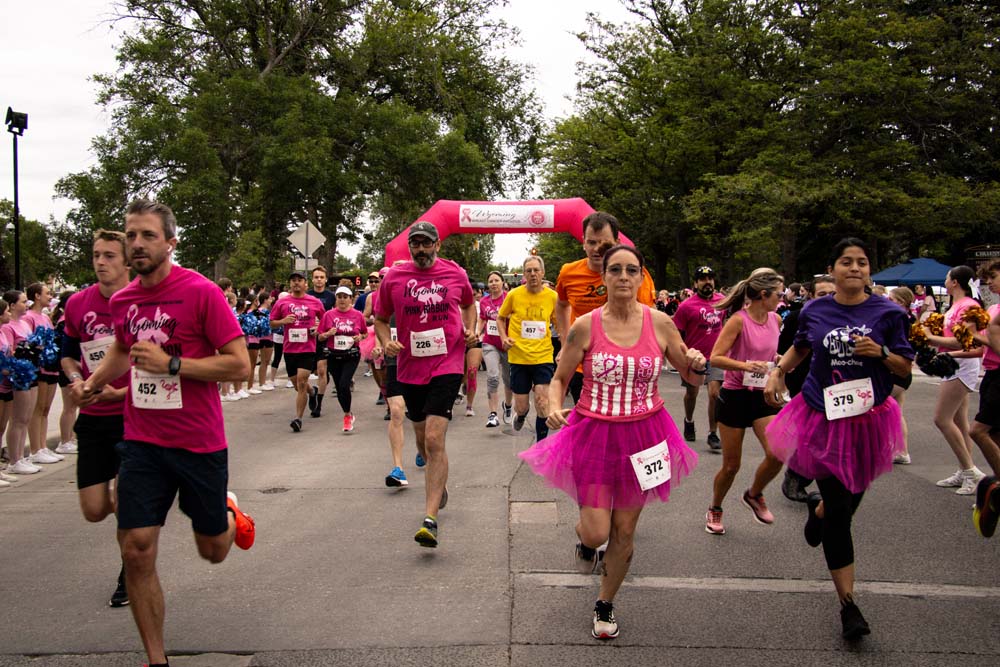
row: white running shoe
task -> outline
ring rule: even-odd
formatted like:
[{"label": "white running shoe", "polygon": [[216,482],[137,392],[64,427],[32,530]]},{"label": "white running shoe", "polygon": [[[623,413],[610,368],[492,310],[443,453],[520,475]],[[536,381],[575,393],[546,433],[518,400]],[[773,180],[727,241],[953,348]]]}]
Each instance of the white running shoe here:
[{"label": "white running shoe", "polygon": [[977,470],[978,469],[974,468],[968,471],[963,471],[962,476],[962,485],[954,492],[958,495],[974,495],[976,492],[979,481],[976,474]]},{"label": "white running shoe", "polygon": [[465,411],[465,415],[466,417],[470,417],[475,416],[475,413],[472,407],[467,407]]},{"label": "white running shoe", "polygon": [[66,442],[62,442],[56,447],[55,452],[62,455],[71,454],[78,454],[78,447],[76,442],[70,441]]},{"label": "white running shoe", "polygon": [[231,392],[228,394],[230,402],[231,401],[239,401],[241,398],[240,394],[236,392]]},{"label": "white running shoe", "polygon": [[273,384],[274,383],[268,382],[263,385],[259,388],[263,391],[273,391],[275,388]]},{"label": "white running shoe", "polygon": [[286,383],[285,388],[292,389],[296,388],[295,387],[294,383],[290,380],[289,379]]},{"label": "white running shoe", "polygon": [[955,471],[952,475],[936,482],[936,485],[940,487],[960,487],[964,481],[961,469]]},{"label": "white running shoe", "polygon": [[17,482],[18,478],[14,475],[5,470],[0,470],[0,480],[8,482]]},{"label": "white running shoe", "polygon": [[27,459],[23,459],[7,467],[7,472],[18,475],[24,474],[27,475],[38,473],[41,469],[33,465]]},{"label": "white running shoe", "polygon": [[0,490],[2,490],[11,487],[10,483],[2,479],[0,479]]},{"label": "white running shoe", "polygon": [[63,459],[58,458],[45,447],[37,452],[32,454],[28,458],[29,462],[34,465],[43,464],[53,464],[58,462]]},{"label": "white running shoe", "polygon": [[247,392],[251,395],[258,395],[263,393],[261,389],[254,387],[255,388],[252,388]]},{"label": "white running shoe", "polygon": [[900,453],[893,458],[893,464],[908,465],[912,463],[911,456],[907,453]]},{"label": "white running shoe", "polygon": [[310,374],[308,378],[310,381],[314,380],[318,380],[318,376],[314,373],[310,373]]},{"label": "white running shoe", "polygon": [[241,389],[238,393],[237,391],[237,396],[241,399],[246,399],[250,398],[250,393],[248,393],[245,389]]}]

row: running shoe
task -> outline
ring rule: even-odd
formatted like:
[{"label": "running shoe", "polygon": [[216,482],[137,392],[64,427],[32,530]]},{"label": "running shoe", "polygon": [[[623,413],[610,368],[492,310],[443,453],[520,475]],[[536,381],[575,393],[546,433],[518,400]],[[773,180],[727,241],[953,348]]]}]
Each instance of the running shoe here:
[{"label": "running shoe", "polygon": [[343,431],[348,433],[354,431],[354,423],[355,419],[353,415],[348,414],[344,416],[343,423]]},{"label": "running shoe", "polygon": [[488,418],[486,425],[487,428],[494,428],[499,427],[499,420],[496,412],[491,412]]},{"label": "running shoe", "polygon": [[408,481],[403,470],[399,467],[394,467],[387,477],[385,479],[385,483],[387,487],[395,487],[408,486]]},{"label": "running shoe", "polygon": [[963,481],[962,470],[960,469],[948,477],[936,482],[936,485],[940,487],[960,487]]},{"label": "running shoe", "polygon": [[0,470],[0,480],[10,483],[17,482],[18,478],[17,479],[16,475],[11,474],[6,470]]},{"label": "running shoe", "polygon": [[763,494],[753,497],[748,489],[744,493],[741,500],[744,505],[752,511],[755,520],[762,525],[772,525],[774,521],[774,516],[768,509],[765,502]]},{"label": "running shoe", "polygon": [[391,419],[391,413],[387,410],[383,417],[383,420],[386,421],[390,421]]},{"label": "running shoe", "polygon": [[446,485],[443,490],[441,499],[439,503],[439,510],[444,509],[447,505],[449,499],[449,495],[448,490]]},{"label": "running shoe", "polygon": [[285,384],[285,388],[291,389],[295,388],[295,386],[293,382],[289,379]]},{"label": "running shoe", "polygon": [[976,493],[976,490],[979,479],[971,472],[963,472],[962,485],[954,491],[956,495],[972,495]]},{"label": "running shoe", "polygon": [[318,380],[318,376],[314,373],[316,372],[311,372],[309,376],[308,375],[308,380],[312,381],[314,380]]},{"label": "running shoe", "polygon": [[861,638],[862,636],[870,634],[871,630],[856,604],[851,599],[842,603],[840,612],[842,624],[842,635],[845,640],[852,641]]},{"label": "running shoe", "polygon": [[817,516],[816,511],[822,499],[821,493],[813,492],[808,495],[806,502],[808,510],[808,517],[804,527],[804,538],[808,545],[812,547],[816,547],[820,545],[822,541],[822,520]]},{"label": "running shoe", "polygon": [[460,390],[458,394],[455,399],[454,404],[459,405],[465,401],[465,393]]},{"label": "running shoe", "polygon": [[973,520],[979,534],[985,538],[993,537],[1000,514],[1000,482],[995,476],[986,476],[977,485],[976,502],[973,514]]},{"label": "running shoe", "polygon": [[[317,407],[318,386],[310,386],[308,392],[308,407],[311,413],[316,411]],[[317,414],[312,416],[318,416]]]},{"label": "running shoe", "polygon": [[710,507],[706,514],[706,520],[705,531],[711,534],[718,535],[725,535],[725,529],[722,520],[723,512],[721,508],[714,508]]},{"label": "running shoe", "polygon": [[300,418],[296,418],[290,421],[290,425],[291,429],[295,432],[300,432],[302,428],[302,422]]},{"label": "running shoe", "polygon": [[122,565],[118,579],[117,586],[108,603],[111,608],[120,608],[129,604],[129,599],[126,586],[124,568]]},{"label": "running shoe", "polygon": [[238,393],[237,391],[237,396],[241,399],[245,399],[250,398],[250,395],[245,389],[241,389]]},{"label": "running shoe", "polygon": [[423,521],[421,527],[414,536],[415,540],[421,547],[436,548],[438,544],[437,534],[438,528],[436,521],[430,517],[426,517]]},{"label": "running shoe", "polygon": [[386,403],[384,396],[380,393],[377,400],[376,399],[375,405],[378,406],[385,405]]},{"label": "running shoe", "polygon": [[238,547],[244,550],[248,550],[253,546],[255,539],[255,523],[251,516],[240,510],[238,506],[238,502],[236,494],[231,491],[227,493],[227,508],[234,515],[235,521],[235,542]]},{"label": "running shoe", "polygon": [[466,417],[470,417],[475,416],[475,413],[472,407],[467,407],[465,411],[465,415]]},{"label": "running shoe", "polygon": [[40,472],[41,468],[34,465],[26,459],[22,459],[8,466],[7,471],[9,473],[17,475],[24,474],[34,474]]},{"label": "running shoe", "polygon": [[260,389],[256,387],[249,389],[248,393],[251,395],[258,395],[263,393],[262,389]]},{"label": "running shoe", "polygon": [[275,388],[272,382],[269,381],[263,385],[261,385],[261,390],[264,391],[273,391]]},{"label": "running shoe", "polygon": [[714,432],[710,432],[707,438],[707,444],[712,451],[721,451],[721,441],[718,435]]},{"label": "running shoe", "polygon": [[512,422],[512,405],[502,402],[502,415],[503,423],[510,425]]},{"label": "running shoe", "polygon": [[76,454],[78,453],[78,447],[76,442],[70,441],[65,442],[60,442],[58,446],[54,449],[57,454],[67,455]]},{"label": "running shoe", "polygon": [[52,464],[57,463],[63,460],[63,457],[54,453],[46,447],[33,454],[28,457],[30,462],[35,465],[42,464]]},{"label": "running shoe", "polygon": [[6,489],[12,486],[10,482],[6,481],[7,480],[0,479],[0,490]]},{"label": "running shoe", "polygon": [[581,542],[577,542],[575,549],[576,568],[578,572],[582,574],[593,574],[597,572],[600,561],[598,549],[585,546]]},{"label": "running shoe", "polygon": [[684,423],[684,437],[686,441],[693,442],[696,440],[696,435],[695,426],[693,421],[688,422],[685,418]]},{"label": "running shoe", "polygon": [[513,430],[517,432],[522,429],[526,420],[527,414],[521,415],[519,414],[514,417],[513,424]]},{"label": "running shoe", "polygon": [[907,465],[911,464],[911,457],[909,453],[902,453],[897,455],[893,459],[893,464]]},{"label": "running shoe", "polygon": [[805,502],[809,495],[802,484],[800,478],[786,470],[781,487],[782,494],[788,499],[795,502]]},{"label": "running shoe", "polygon": [[239,401],[242,397],[236,392],[229,392],[228,396],[228,400],[231,402]]},{"label": "running shoe", "polygon": [[592,634],[595,639],[607,640],[616,638],[619,633],[619,628],[614,616],[613,605],[611,602],[598,600],[595,605],[594,612]]},{"label": "running shoe", "polygon": [[426,461],[424,457],[419,453],[417,453],[415,459],[415,464],[417,468],[422,468],[426,465]]}]

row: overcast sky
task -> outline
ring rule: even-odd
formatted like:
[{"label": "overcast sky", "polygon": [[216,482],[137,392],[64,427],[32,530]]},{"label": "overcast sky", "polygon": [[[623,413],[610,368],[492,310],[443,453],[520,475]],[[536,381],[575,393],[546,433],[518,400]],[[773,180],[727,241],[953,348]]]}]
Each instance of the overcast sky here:
[{"label": "overcast sky", "polygon": [[[90,140],[106,131],[109,116],[95,102],[97,87],[89,78],[96,73],[114,71],[117,36],[109,22],[112,4],[109,0],[55,0],[17,3],[16,10],[5,11],[0,26],[0,114],[9,107],[29,114],[29,129],[19,141],[19,205],[23,216],[45,222],[51,215],[61,219],[74,202],[53,198],[55,182],[66,174],[83,170],[96,163],[90,151]],[[576,82],[576,62],[587,56],[575,35],[585,29],[588,11],[621,23],[630,17],[616,0],[512,0],[498,14],[521,30],[522,46],[510,50],[510,58],[535,65],[535,87],[544,103],[548,118],[570,115]],[[0,134],[0,198],[13,199],[12,154],[11,134]],[[499,235],[495,260],[508,263],[519,262],[525,254],[527,235]],[[340,251],[352,257],[356,249],[344,248]]]}]

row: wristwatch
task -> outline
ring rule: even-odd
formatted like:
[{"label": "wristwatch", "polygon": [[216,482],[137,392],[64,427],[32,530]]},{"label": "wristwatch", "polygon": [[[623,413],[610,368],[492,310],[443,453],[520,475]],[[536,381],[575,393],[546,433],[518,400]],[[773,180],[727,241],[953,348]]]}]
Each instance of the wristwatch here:
[{"label": "wristwatch", "polygon": [[887,345],[883,345],[881,348],[881,359],[885,360],[886,359],[887,359],[890,353],[890,351]]},{"label": "wristwatch", "polygon": [[172,356],[169,361],[168,370],[169,375],[174,376],[178,374],[181,366],[181,358],[177,356]]}]

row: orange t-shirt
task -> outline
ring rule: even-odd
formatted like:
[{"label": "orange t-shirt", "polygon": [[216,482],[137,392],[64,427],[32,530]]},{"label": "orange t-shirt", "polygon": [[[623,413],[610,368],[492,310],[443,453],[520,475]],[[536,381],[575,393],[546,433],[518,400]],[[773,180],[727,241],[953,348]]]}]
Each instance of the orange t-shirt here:
[{"label": "orange t-shirt", "polygon": [[[591,271],[585,258],[562,266],[557,279],[556,290],[559,300],[569,302],[571,306],[570,325],[579,317],[605,304],[607,300],[607,292],[600,273]],[[656,290],[651,275],[643,268],[643,281],[638,290],[637,301],[651,307],[655,307]],[[559,333],[565,336],[565,331]]]}]

